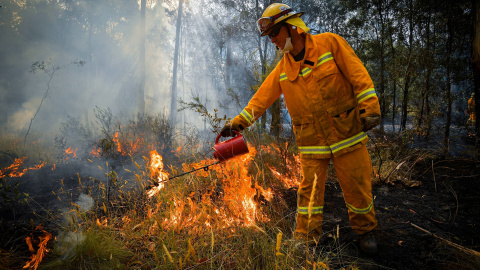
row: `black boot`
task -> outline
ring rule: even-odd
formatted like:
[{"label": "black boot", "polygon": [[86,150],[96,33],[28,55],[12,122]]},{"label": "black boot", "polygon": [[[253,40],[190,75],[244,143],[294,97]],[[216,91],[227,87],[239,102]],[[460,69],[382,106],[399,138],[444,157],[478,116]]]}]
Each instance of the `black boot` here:
[{"label": "black boot", "polygon": [[360,249],[364,252],[368,254],[374,254],[376,253],[378,249],[376,241],[374,235],[371,233],[367,233],[359,236],[359,241]]}]

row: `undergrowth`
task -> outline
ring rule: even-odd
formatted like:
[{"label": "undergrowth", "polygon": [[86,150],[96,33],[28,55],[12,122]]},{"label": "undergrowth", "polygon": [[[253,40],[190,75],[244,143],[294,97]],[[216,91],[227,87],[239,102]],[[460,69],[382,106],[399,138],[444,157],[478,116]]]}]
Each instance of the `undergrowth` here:
[{"label": "undergrowth", "polygon": [[[87,168],[81,173],[75,173],[70,183],[63,179],[53,192],[63,206],[61,210],[42,218],[56,238],[48,243],[49,250],[39,265],[39,269],[356,269],[368,263],[357,257],[342,255],[344,248],[335,232],[331,232],[333,241],[326,247],[311,248],[293,239],[296,209],[296,187],[301,179],[298,154],[292,137],[276,138],[255,127],[243,133],[250,147],[250,154],[173,179],[168,177],[216,162],[202,154],[209,144],[200,142],[196,133],[179,133],[172,128],[164,116],[137,116],[130,120],[115,118],[109,110],[97,109],[98,131],[86,129],[76,118],[70,118],[62,125],[60,134],[57,138],[57,162],[66,168],[78,163]],[[409,141],[399,137],[388,138],[380,134],[369,134],[373,138],[368,145],[372,160],[374,185],[418,185],[413,178],[415,164],[431,161],[436,153],[407,147]],[[11,138],[1,138],[2,149],[16,157],[29,154],[6,146]],[[163,163],[161,167],[153,167],[154,150],[158,151]],[[64,151],[69,148],[82,149],[75,158]],[[335,179],[334,170],[329,170],[328,179]],[[38,143],[35,152],[47,151]],[[73,140],[69,134],[84,134]],[[39,243],[32,248],[38,253]],[[53,151],[44,156],[56,156]]]}]

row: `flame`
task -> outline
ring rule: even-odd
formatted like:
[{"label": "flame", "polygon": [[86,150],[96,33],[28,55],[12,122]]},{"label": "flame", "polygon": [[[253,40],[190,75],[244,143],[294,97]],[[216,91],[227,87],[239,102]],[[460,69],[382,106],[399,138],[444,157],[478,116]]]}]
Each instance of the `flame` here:
[{"label": "flame", "polygon": [[158,153],[156,150],[154,150],[150,152],[151,159],[150,157],[149,171],[150,169],[151,178],[156,180],[158,185],[154,187],[147,191],[148,196],[151,197],[158,193],[160,190],[164,188],[165,181],[168,180],[168,175],[167,173],[163,171],[164,164],[163,163],[163,159]]},{"label": "flame", "polygon": [[48,242],[52,237],[52,235],[43,229],[42,225],[38,225],[35,229],[35,231],[41,231],[42,235],[38,236],[39,242],[37,251],[36,252],[33,246],[34,239],[33,234],[25,239],[31,253],[32,253],[31,260],[27,262],[25,266],[23,267],[24,269],[28,268],[36,270],[41,262],[46,253],[50,251],[46,248],[46,246]]},{"label": "flame", "polygon": [[96,147],[94,147],[90,152],[89,154],[95,157],[100,158],[101,149]]},{"label": "flame", "polygon": [[[267,215],[260,210],[258,198],[262,197],[267,201],[273,199],[273,193],[270,188],[266,190],[257,184],[248,171],[249,165],[253,160],[257,150],[250,146],[250,153],[231,159],[220,165],[212,166],[211,169],[221,181],[217,186],[211,186],[210,190],[201,195],[201,198],[195,198],[193,192],[186,199],[172,198],[173,205],[168,211],[168,217],[159,220],[150,228],[151,232],[158,228],[179,230],[186,228],[193,230],[202,230],[203,226],[211,227],[215,225],[221,228],[233,228],[237,226],[252,227],[259,221],[269,221]],[[155,151],[151,151],[150,172],[152,179],[157,179],[159,186],[146,191],[150,197],[156,194],[165,187],[164,183],[168,176],[163,170],[162,157]],[[217,161],[213,159],[206,159],[197,163],[183,164],[183,169],[187,171],[213,164]],[[209,172],[205,170],[199,170],[192,173],[200,177],[209,177]],[[158,204],[154,209],[148,209],[149,216],[155,215],[159,210]]]},{"label": "flame", "polygon": [[275,168],[268,166],[268,167],[272,173],[274,175],[279,179],[280,179],[285,187],[290,188],[295,187],[299,185],[299,179],[295,177],[289,177],[282,174],[275,169]]},{"label": "flame", "polygon": [[[142,135],[134,141],[124,140],[123,139],[121,143],[120,141],[119,132],[116,132],[113,137],[113,141],[117,146],[117,152],[124,156],[133,154],[134,153],[140,152],[141,147],[144,143],[144,139]],[[98,150],[98,153],[100,153],[100,150]]]},{"label": "flame", "polygon": [[[5,177],[7,176],[14,177],[18,177],[22,176],[25,172],[25,170],[20,172],[18,171],[20,167],[23,164],[24,160],[28,157],[24,157],[22,158],[15,158],[15,160],[13,164],[12,164],[8,167],[0,170],[0,179]],[[11,171],[10,172],[10,173],[7,172]]]},{"label": "flame", "polygon": [[72,147],[68,147],[65,151],[65,160],[69,160],[70,157],[68,156],[73,155],[72,157],[74,158],[78,157],[76,155],[76,153],[78,149],[76,147],[74,151]]},{"label": "flame", "polygon": [[120,153],[122,153],[122,148],[120,143],[119,140],[118,132],[116,132],[113,137],[113,141],[117,144],[117,151]]},{"label": "flame", "polygon": [[43,167],[48,162],[44,161],[37,165],[21,170],[20,169],[24,162],[27,157],[22,157],[24,158],[15,158],[15,159],[14,163],[7,167],[3,169],[0,169],[0,179],[8,176],[9,177],[20,177],[24,175],[28,170],[37,170]]}]

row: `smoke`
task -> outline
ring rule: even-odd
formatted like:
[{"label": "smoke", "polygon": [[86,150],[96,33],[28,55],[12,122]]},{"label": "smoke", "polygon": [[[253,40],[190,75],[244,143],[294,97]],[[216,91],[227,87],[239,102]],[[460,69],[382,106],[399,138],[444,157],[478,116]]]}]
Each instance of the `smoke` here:
[{"label": "smoke", "polygon": [[[85,1],[36,1],[23,6],[11,0],[1,6],[0,13],[0,30],[2,34],[0,56],[0,98],[3,105],[0,109],[0,125],[3,133],[25,132],[47,89],[49,93],[32,124],[32,130],[54,134],[67,116],[78,117],[83,125],[95,124],[93,108],[110,108],[115,115],[122,114],[130,117],[137,112],[137,92],[139,88],[140,1],[105,1],[95,2]],[[209,110],[220,109],[219,115],[238,113],[238,107],[230,113],[221,108],[224,104],[218,101],[226,95],[224,60],[225,56],[225,34],[218,22],[213,19],[212,12],[227,14],[226,10],[208,6],[206,1],[185,2],[182,21],[178,78],[178,97],[186,101],[191,100],[192,95],[200,97],[202,102],[208,105]],[[146,16],[146,61],[145,104],[147,114],[168,112],[171,100],[173,57],[175,49],[176,21],[178,1],[164,2],[148,0]],[[242,74],[243,70],[232,67],[229,75],[232,79],[231,87],[246,89],[253,78]],[[187,110],[179,113],[183,121],[203,129],[203,123],[197,113]],[[232,53],[232,63],[240,63],[250,49],[232,42],[232,47],[237,53]],[[29,72],[33,63],[45,60],[49,74],[42,70]],[[70,65],[77,60],[86,61],[84,66]],[[60,68],[52,74],[54,67]],[[232,77],[232,71],[239,75]],[[231,23],[227,20],[221,24]],[[245,42],[245,38],[238,35]]]},{"label": "smoke", "polygon": [[94,204],[94,200],[91,196],[81,193],[77,201],[74,203],[77,204],[79,207],[79,211],[82,212],[90,211],[93,208]]},{"label": "smoke", "polygon": [[[41,132],[58,130],[59,125],[67,115],[81,117],[82,123],[86,125],[84,116],[90,114],[95,107],[110,108],[116,113],[132,114],[136,112],[138,82],[138,53],[139,43],[138,28],[139,18],[138,3],[124,3],[94,3],[87,1],[77,1],[70,3],[38,1],[27,5],[19,5],[14,0],[1,5],[0,28],[2,35],[0,59],[0,97],[2,102],[0,124],[6,132],[12,133],[26,129],[39,106],[42,97],[49,88],[49,93],[33,123],[32,128]],[[159,112],[168,102],[169,71],[172,51],[167,44],[157,44],[147,41],[146,96],[154,101],[149,108],[149,113]],[[161,18],[165,16],[165,8],[158,7],[147,12],[147,34],[151,34],[154,27],[163,29],[161,35],[167,40],[173,40],[170,35],[171,28],[166,20]],[[46,69],[29,72],[33,63],[45,60]],[[80,67],[70,64],[77,60],[85,61],[85,65]]]},{"label": "smoke", "polygon": [[[60,231],[57,237],[58,244],[60,249],[64,251],[64,255],[62,257],[63,261],[71,258],[75,255],[77,248],[82,245],[86,238],[79,223],[80,219],[78,218],[78,214],[82,215],[87,212],[93,209],[94,203],[94,199],[90,196],[86,194],[82,193],[74,204],[78,207],[76,210],[72,209],[63,213],[65,224],[64,228],[67,230]],[[75,228],[74,232],[66,229],[70,229]]]},{"label": "smoke", "polygon": [[35,97],[22,104],[20,108],[13,114],[9,116],[8,115],[7,126],[9,130],[19,130],[25,127],[30,121],[33,117],[41,101],[41,98],[39,98]]}]

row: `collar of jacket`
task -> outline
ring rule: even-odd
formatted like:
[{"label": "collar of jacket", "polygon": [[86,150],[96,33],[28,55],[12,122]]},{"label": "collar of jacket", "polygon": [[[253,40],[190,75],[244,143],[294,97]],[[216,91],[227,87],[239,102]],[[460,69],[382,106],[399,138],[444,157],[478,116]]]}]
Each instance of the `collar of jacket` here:
[{"label": "collar of jacket", "polygon": [[[289,81],[294,81],[298,76],[302,67],[306,67],[313,68],[317,66],[317,63],[320,52],[317,48],[317,44],[314,38],[314,36],[308,33],[305,33],[306,36],[305,41],[305,56],[303,60],[296,62],[293,57],[290,53],[285,54],[282,59],[283,63],[283,71],[286,75]],[[308,60],[310,64],[313,63],[313,65],[304,65],[304,61]]]}]

